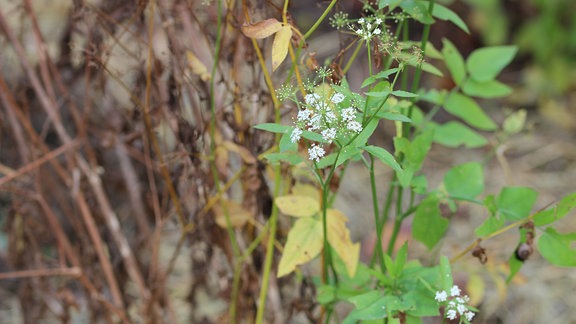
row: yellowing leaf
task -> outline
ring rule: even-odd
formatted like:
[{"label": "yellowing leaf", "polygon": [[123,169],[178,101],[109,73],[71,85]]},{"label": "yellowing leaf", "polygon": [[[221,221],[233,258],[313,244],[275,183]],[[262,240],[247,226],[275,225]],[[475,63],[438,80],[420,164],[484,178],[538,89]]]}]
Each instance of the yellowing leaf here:
[{"label": "yellowing leaf", "polygon": [[245,36],[258,39],[265,38],[277,32],[282,28],[282,24],[278,20],[271,18],[251,24],[246,24],[241,27],[241,31]]},{"label": "yellowing leaf", "polygon": [[354,277],[357,267],[360,251],[360,243],[352,243],[348,228],[346,227],[347,217],[339,211],[335,209],[327,209],[327,230],[328,240],[330,244],[343,261],[346,267],[349,276]]},{"label": "yellowing leaf", "polygon": [[320,194],[319,189],[309,184],[296,183],[292,189],[291,191],[293,195],[310,197],[315,199],[316,201],[320,201]]},{"label": "yellowing leaf", "polygon": [[288,235],[287,240],[278,268],[278,277],[281,277],[290,273],[299,265],[306,263],[318,255],[322,249],[323,243],[322,222],[314,218],[299,218],[294,224]]},{"label": "yellowing leaf", "polygon": [[470,274],[466,287],[466,290],[470,298],[470,305],[479,305],[482,301],[484,297],[486,289],[486,285],[483,278],[477,274]]},{"label": "yellowing leaf", "polygon": [[291,39],[292,35],[292,30],[290,25],[284,25],[275,35],[272,47],[272,68],[274,72],[278,67],[284,60],[287,54]]},{"label": "yellowing leaf", "polygon": [[[237,203],[229,200],[224,200],[223,203],[226,207],[230,220],[232,227],[242,227],[252,216],[252,214]],[[226,221],[225,210],[223,206],[216,204],[213,209],[215,216],[215,221],[219,226],[223,228],[227,228]]]},{"label": "yellowing leaf", "polygon": [[315,199],[311,197],[304,196],[298,195],[287,195],[285,196],[278,197],[275,199],[275,203],[281,212],[287,215],[295,217],[310,217],[317,213],[320,209],[319,202]]},{"label": "yellowing leaf", "polygon": [[186,52],[188,62],[193,74],[198,75],[201,79],[201,80],[206,82],[207,81],[211,79],[211,76],[203,62],[198,59],[195,54],[190,51]]}]

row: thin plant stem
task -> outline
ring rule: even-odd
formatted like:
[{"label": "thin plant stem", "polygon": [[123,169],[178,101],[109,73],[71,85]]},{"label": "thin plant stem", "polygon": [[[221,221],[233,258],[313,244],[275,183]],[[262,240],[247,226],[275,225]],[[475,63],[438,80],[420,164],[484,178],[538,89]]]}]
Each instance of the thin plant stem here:
[{"label": "thin plant stem", "polygon": [[308,38],[319,26],[324,20],[328,14],[334,6],[336,4],[337,0],[332,0],[331,2],[322,14],[317,20],[314,24],[304,35],[304,40]]}]

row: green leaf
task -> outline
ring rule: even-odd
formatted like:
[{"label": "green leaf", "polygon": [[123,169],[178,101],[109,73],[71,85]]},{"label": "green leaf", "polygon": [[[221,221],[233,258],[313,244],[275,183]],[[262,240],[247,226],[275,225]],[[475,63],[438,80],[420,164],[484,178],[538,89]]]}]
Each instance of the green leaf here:
[{"label": "green leaf", "polygon": [[454,44],[447,39],[443,38],[443,44],[442,53],[444,57],[444,60],[451,75],[454,81],[457,85],[461,85],[464,80],[466,76],[466,71],[465,62],[463,58]]},{"label": "green leaf", "polygon": [[510,87],[496,80],[490,80],[482,82],[470,78],[465,81],[462,87],[462,91],[467,95],[472,96],[483,98],[494,98],[501,97],[509,95],[513,91]]},{"label": "green leaf", "polygon": [[517,51],[517,46],[494,46],[478,49],[471,53],[466,62],[467,69],[473,79],[480,82],[492,80],[512,61]]},{"label": "green leaf", "polygon": [[488,144],[488,140],[484,137],[460,122],[455,121],[451,121],[441,125],[436,125],[434,135],[434,142],[441,144],[448,147],[456,148],[462,145],[468,148],[476,148],[484,146]]},{"label": "green leaf", "polygon": [[494,215],[491,215],[480,226],[475,229],[475,234],[479,237],[483,237],[491,234],[497,231],[502,228],[505,224],[505,220]]},{"label": "green leaf", "polygon": [[403,163],[403,169],[406,171],[402,174],[398,174],[400,183],[403,187],[407,187],[410,183],[414,174],[419,171],[426,156],[431,146],[433,135],[433,130],[429,130],[416,136],[412,142],[405,138],[394,137],[394,143],[397,154],[403,153],[405,155],[405,159]]},{"label": "green leaf", "polygon": [[453,285],[453,280],[451,268],[449,259],[445,256],[443,255],[442,257],[441,255],[439,267],[441,277],[440,280],[440,284],[443,290],[449,292]]},{"label": "green leaf", "polygon": [[254,128],[271,132],[275,133],[279,133],[283,134],[289,131],[291,132],[294,128],[291,126],[273,123],[264,123],[253,126]]},{"label": "green leaf", "polygon": [[413,120],[402,114],[397,112],[385,111],[380,110],[375,116],[381,119],[384,119],[396,121],[400,121],[410,123],[414,122],[413,121]]},{"label": "green leaf", "polygon": [[497,129],[497,125],[492,120],[473,99],[459,93],[451,93],[444,104],[445,110],[456,116],[461,118],[469,124],[479,129],[488,131]]},{"label": "green leaf", "polygon": [[510,282],[519,271],[521,268],[523,264],[524,263],[517,258],[515,253],[512,253],[511,257],[509,259],[508,263],[510,271],[510,272],[506,280],[507,283],[511,283]]},{"label": "green leaf", "polygon": [[414,93],[406,91],[400,90],[394,90],[396,91],[392,91],[392,93],[394,96],[401,97],[413,98],[418,97],[418,95]]},{"label": "green leaf", "polygon": [[572,246],[576,240],[576,233],[561,234],[551,227],[550,227],[539,237],[537,246],[539,251],[544,258],[551,263],[558,266],[575,267],[576,265],[576,250],[572,248]]},{"label": "green leaf", "polygon": [[323,285],[318,288],[317,296],[316,294],[316,299],[320,304],[325,305],[330,303],[336,300],[336,287],[329,285]]},{"label": "green leaf", "polygon": [[374,290],[367,293],[349,298],[348,301],[352,303],[355,307],[355,309],[349,313],[342,323],[345,324],[353,324],[360,320],[368,320],[381,319],[386,317],[386,310],[384,310],[385,304],[386,302],[378,291]]},{"label": "green leaf", "polygon": [[444,76],[442,72],[437,68],[433,65],[427,62],[423,62],[421,65],[422,70],[431,74],[439,77],[443,77]]},{"label": "green leaf", "polygon": [[399,173],[403,173],[404,171],[401,166],[400,166],[396,160],[393,155],[383,148],[381,147],[371,145],[363,148],[366,151],[379,159],[385,164],[389,166],[394,170]]},{"label": "green leaf", "polygon": [[325,143],[327,142],[320,134],[313,132],[305,130],[304,130],[301,135],[301,137],[315,142]]},{"label": "green leaf", "polygon": [[365,124],[359,135],[354,139],[350,145],[356,147],[362,147],[366,145],[368,139],[373,133],[377,127],[379,120],[375,118],[373,118],[366,126]]},{"label": "green leaf", "polygon": [[393,74],[398,72],[398,68],[394,68],[383,71],[382,71],[365,79],[361,86],[361,88],[363,88],[374,83],[375,82],[380,79],[385,79],[389,76]]},{"label": "green leaf", "polygon": [[509,221],[517,221],[525,218],[529,216],[532,208],[537,199],[538,193],[533,189],[526,187],[504,187],[496,199],[496,205],[500,213]]},{"label": "green leaf", "polygon": [[279,152],[281,153],[289,151],[293,151],[294,152],[298,151],[298,143],[293,143],[291,140],[291,130],[282,134],[282,135],[279,142]]},{"label": "green leaf", "polygon": [[433,9],[433,16],[439,19],[452,22],[458,27],[470,35],[470,32],[467,26],[463,20],[456,13],[450,9],[436,2]]},{"label": "green leaf", "polygon": [[304,161],[304,160],[299,154],[292,152],[293,153],[288,152],[286,153],[269,153],[264,155],[263,157],[268,160],[271,164],[276,164],[282,161],[289,163],[291,165],[296,165]]},{"label": "green leaf", "polygon": [[438,197],[433,196],[429,196],[421,202],[416,210],[414,220],[412,226],[412,236],[417,240],[421,242],[429,248],[427,249],[432,249],[444,235],[448,228],[449,221],[441,216]]},{"label": "green leaf", "polygon": [[454,167],[447,172],[444,178],[444,184],[446,189],[451,196],[456,199],[460,198],[469,199],[473,199],[475,198],[484,191],[484,179],[483,168],[481,164],[476,162],[470,162]]},{"label": "green leaf", "polygon": [[566,216],[571,211],[576,207],[576,192],[566,196],[557,204],[553,207],[539,212],[534,215],[533,219],[535,226],[544,226],[559,220]]},{"label": "green leaf", "polygon": [[422,23],[423,24],[433,24],[434,20],[428,11],[428,2],[417,1],[411,0],[404,0],[400,5],[404,12],[410,15],[413,19]]},{"label": "green leaf", "polygon": [[404,0],[379,0],[378,5],[379,9],[382,9],[388,6],[390,11],[394,9],[401,4]]}]

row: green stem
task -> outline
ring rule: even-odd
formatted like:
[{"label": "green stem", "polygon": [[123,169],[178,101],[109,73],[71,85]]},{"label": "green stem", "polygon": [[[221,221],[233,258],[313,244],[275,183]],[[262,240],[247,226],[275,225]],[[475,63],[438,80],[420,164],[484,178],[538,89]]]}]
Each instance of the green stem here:
[{"label": "green stem", "polygon": [[364,42],[363,40],[360,40],[357,45],[355,49],[350,58],[349,58],[347,63],[342,71],[342,74],[345,75],[355,60],[361,49]]},{"label": "green stem", "polygon": [[332,0],[331,2],[322,14],[317,20],[312,27],[308,30],[304,36],[304,40],[308,38],[319,26],[324,20],[337,1],[338,0]]},{"label": "green stem", "polygon": [[376,228],[377,241],[375,247],[382,272],[385,270],[384,255],[382,244],[382,235],[381,226],[378,226],[380,222],[378,218],[380,213],[379,210],[379,206],[377,196],[377,191],[375,178],[374,167],[374,160],[375,162],[374,156],[370,155],[370,169],[369,167],[370,175],[371,189],[372,195],[374,215],[374,221]]}]

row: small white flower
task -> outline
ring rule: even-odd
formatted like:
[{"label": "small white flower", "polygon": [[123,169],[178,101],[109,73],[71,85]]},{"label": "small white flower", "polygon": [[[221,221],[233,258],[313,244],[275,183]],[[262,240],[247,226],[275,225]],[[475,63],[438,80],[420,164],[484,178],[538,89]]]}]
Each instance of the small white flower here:
[{"label": "small white flower", "polygon": [[359,122],[355,121],[350,121],[347,126],[348,129],[350,130],[358,133],[362,131],[362,126]]},{"label": "small white flower", "polygon": [[373,32],[374,35],[378,35],[381,34],[381,30],[380,28],[376,28]]},{"label": "small white flower", "polygon": [[299,111],[297,116],[297,120],[300,122],[305,122],[309,120],[312,114],[312,111],[308,109],[304,109]]},{"label": "small white flower", "polygon": [[304,99],[305,99],[305,102],[307,105],[315,107],[320,103],[321,99],[319,95],[315,93],[311,93],[313,94],[307,94]]},{"label": "small white flower", "polygon": [[296,143],[300,140],[302,132],[302,130],[298,128],[295,128],[292,132],[290,136],[290,139],[292,143]]},{"label": "small white flower", "polygon": [[450,293],[450,294],[452,297],[459,296],[461,291],[459,287],[456,285],[455,285],[451,288]]},{"label": "small white flower", "polygon": [[469,311],[464,314],[467,320],[470,321],[474,318],[475,314],[473,312]]},{"label": "small white flower", "polygon": [[312,117],[307,124],[307,125],[309,128],[309,130],[313,131],[317,129],[321,128],[321,115],[317,114],[313,116]]},{"label": "small white flower", "polygon": [[448,310],[446,314],[446,318],[451,319],[449,320],[454,320],[456,318],[457,314],[455,310],[451,309],[449,310]]},{"label": "small white flower", "polygon": [[372,27],[373,26],[369,23],[367,23],[366,26],[367,30],[370,30]]},{"label": "small white flower", "polygon": [[335,104],[337,104],[341,102],[345,99],[345,96],[341,93],[336,93],[332,96],[331,101]]},{"label": "small white flower", "polygon": [[308,150],[310,160],[314,160],[318,162],[325,154],[325,150],[323,148],[316,145],[312,145]]},{"label": "small white flower", "polygon": [[467,309],[465,305],[466,304],[458,304],[456,308],[459,314],[462,315],[467,311]]},{"label": "small white flower", "polygon": [[437,291],[435,296],[435,300],[439,302],[443,302],[447,300],[447,295],[446,291]]},{"label": "small white flower", "polygon": [[337,117],[333,111],[329,111],[324,114],[325,118],[328,123],[332,123],[336,121]]},{"label": "small white flower", "polygon": [[357,29],[356,32],[357,35],[362,36],[363,36],[363,31],[361,29]]},{"label": "small white flower", "polygon": [[336,134],[337,132],[335,128],[329,128],[322,131],[321,134],[324,139],[330,143],[333,141],[336,136]]},{"label": "small white flower", "polygon": [[346,108],[341,111],[341,114],[344,121],[349,122],[355,119],[355,109],[351,107],[348,108]]},{"label": "small white flower", "polygon": [[360,18],[358,21],[359,24],[363,24],[365,22],[364,18]]},{"label": "small white flower", "polygon": [[375,21],[376,24],[379,25],[382,23],[382,19],[381,18],[377,18]]}]

